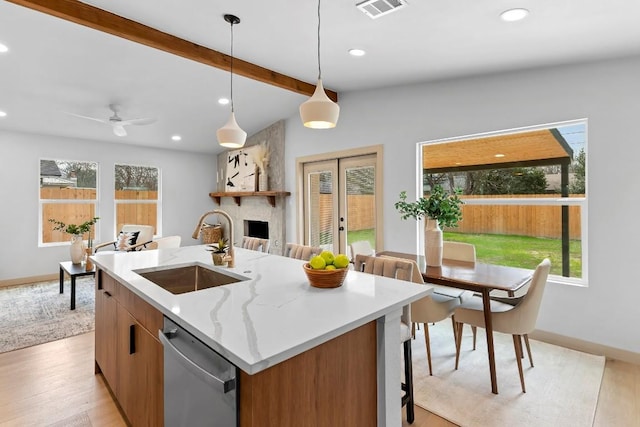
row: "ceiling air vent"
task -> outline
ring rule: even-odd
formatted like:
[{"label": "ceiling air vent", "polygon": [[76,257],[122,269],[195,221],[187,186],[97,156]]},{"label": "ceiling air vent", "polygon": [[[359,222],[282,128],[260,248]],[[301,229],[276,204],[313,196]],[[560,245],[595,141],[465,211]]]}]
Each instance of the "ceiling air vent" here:
[{"label": "ceiling air vent", "polygon": [[376,19],[380,17],[400,9],[408,4],[405,0],[367,0],[356,4],[357,8],[359,9],[368,16],[373,19]]}]

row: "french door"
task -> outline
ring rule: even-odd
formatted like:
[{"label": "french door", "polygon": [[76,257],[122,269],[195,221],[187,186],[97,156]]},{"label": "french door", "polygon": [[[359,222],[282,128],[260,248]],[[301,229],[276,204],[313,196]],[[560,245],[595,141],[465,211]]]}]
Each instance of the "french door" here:
[{"label": "french door", "polygon": [[380,175],[377,154],[362,155],[342,157],[303,163],[303,202],[304,244],[321,247],[337,253],[344,253],[350,256],[349,246],[353,241],[368,240],[374,250],[381,241],[379,198]]}]

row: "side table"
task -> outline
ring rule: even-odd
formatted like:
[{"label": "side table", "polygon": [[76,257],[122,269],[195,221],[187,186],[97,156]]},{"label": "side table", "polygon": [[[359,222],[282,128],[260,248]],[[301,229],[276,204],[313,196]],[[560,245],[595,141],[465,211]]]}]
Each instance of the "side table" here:
[{"label": "side table", "polygon": [[71,300],[70,309],[75,310],[76,277],[91,275],[95,277],[95,267],[87,271],[84,264],[74,264],[70,261],[59,262],[60,267],[59,270],[59,278],[60,294],[64,293],[64,276],[65,272],[70,276],[71,280]]}]

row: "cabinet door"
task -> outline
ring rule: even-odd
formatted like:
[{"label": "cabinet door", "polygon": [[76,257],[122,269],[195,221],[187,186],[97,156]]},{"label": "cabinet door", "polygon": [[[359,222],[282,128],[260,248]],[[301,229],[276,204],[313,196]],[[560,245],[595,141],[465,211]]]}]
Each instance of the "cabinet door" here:
[{"label": "cabinet door", "polygon": [[155,427],[163,425],[163,350],[160,342],[138,323],[125,308],[118,304],[118,381],[120,385],[118,392],[118,400],[124,411],[130,423],[134,426],[146,426]]},{"label": "cabinet door", "polygon": [[97,282],[95,300],[95,351],[96,373],[101,372],[113,393],[117,395],[117,383],[116,356],[117,340],[118,336],[117,331],[117,303],[115,296],[117,283],[100,269],[95,277]]}]

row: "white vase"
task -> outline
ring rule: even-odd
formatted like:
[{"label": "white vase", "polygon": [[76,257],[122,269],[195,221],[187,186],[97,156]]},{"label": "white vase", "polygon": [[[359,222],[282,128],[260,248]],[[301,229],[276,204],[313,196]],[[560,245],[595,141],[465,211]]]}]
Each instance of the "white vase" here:
[{"label": "white vase", "polygon": [[268,175],[264,172],[260,171],[258,177],[258,187],[257,191],[268,191]]},{"label": "white vase", "polygon": [[438,221],[430,218],[427,218],[425,222],[425,257],[427,266],[436,267],[441,267],[442,263],[443,241],[443,236]]},{"label": "white vase", "polygon": [[84,258],[85,254],[84,241],[83,243],[82,235],[73,235],[71,238],[70,254],[72,263],[75,264],[81,264]]}]

